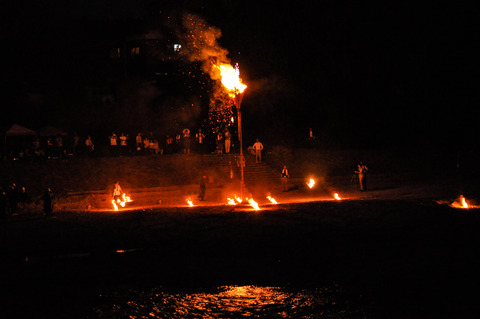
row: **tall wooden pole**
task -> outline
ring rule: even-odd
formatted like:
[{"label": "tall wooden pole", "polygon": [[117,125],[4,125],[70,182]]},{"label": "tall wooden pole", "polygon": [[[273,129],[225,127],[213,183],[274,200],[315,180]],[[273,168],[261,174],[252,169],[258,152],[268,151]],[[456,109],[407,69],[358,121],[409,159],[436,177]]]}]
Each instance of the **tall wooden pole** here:
[{"label": "tall wooden pole", "polygon": [[243,153],[243,139],[242,132],[241,111],[241,104],[243,97],[243,93],[241,93],[235,92],[234,103],[236,107],[237,111],[238,125],[238,135],[240,146],[240,168],[241,174],[240,193],[241,198],[244,199],[245,188],[244,175],[245,159]]}]

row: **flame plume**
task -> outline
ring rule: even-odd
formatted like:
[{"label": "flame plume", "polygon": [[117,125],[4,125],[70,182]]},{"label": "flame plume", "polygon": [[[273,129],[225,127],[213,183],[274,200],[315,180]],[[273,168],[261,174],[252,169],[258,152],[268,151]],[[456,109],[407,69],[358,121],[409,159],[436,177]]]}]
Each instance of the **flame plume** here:
[{"label": "flame plume", "polygon": [[267,196],[267,200],[268,198],[269,200],[272,204],[278,204],[276,200],[272,197],[271,196]]},{"label": "flame plume", "polygon": [[253,207],[255,211],[259,211],[260,209],[258,203],[252,199],[248,198],[247,199],[247,200],[252,207]]},{"label": "flame plume", "polygon": [[243,84],[241,79],[240,74],[238,63],[233,68],[230,64],[223,63],[213,66],[220,72],[220,76],[221,82],[227,91],[230,97],[234,98],[236,94],[243,93],[247,86]]}]

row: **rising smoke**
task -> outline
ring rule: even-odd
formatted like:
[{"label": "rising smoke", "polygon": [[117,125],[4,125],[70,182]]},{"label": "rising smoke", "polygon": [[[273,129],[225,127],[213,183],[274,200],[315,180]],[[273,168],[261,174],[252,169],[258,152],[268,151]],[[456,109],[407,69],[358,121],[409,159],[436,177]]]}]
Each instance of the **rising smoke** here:
[{"label": "rising smoke", "polygon": [[185,13],[182,18],[182,25],[183,27],[182,38],[185,43],[184,49],[182,52],[190,62],[200,62],[202,65],[202,70],[209,75],[214,80],[218,80],[220,79],[218,70],[213,68],[213,63],[230,63],[230,59],[227,58],[228,50],[219,45],[218,40],[222,34],[219,29],[207,24],[205,20],[197,15],[189,13]]},{"label": "rising smoke", "polygon": [[232,116],[232,110],[233,102],[227,95],[224,89],[220,83],[221,78],[219,70],[213,66],[223,63],[230,64],[230,60],[228,57],[228,50],[224,48],[219,44],[218,40],[222,35],[221,30],[208,24],[204,19],[197,15],[190,13],[186,13],[182,15],[182,28],[177,33],[179,39],[183,42],[181,54],[189,63],[200,63],[202,72],[209,75],[210,79],[213,81],[210,93],[210,99],[208,116],[208,120],[205,122],[204,129],[213,133],[222,131],[230,124],[230,120]]}]

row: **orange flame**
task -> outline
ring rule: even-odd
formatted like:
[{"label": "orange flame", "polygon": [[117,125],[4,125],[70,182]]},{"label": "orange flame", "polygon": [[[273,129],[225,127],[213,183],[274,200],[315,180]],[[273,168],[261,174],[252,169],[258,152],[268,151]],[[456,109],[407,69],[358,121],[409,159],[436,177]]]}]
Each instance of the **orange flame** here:
[{"label": "orange flame", "polygon": [[186,200],[189,206],[192,207],[194,206],[193,202],[189,196]]},{"label": "orange flame", "polygon": [[235,199],[238,203],[242,203],[243,199],[242,201],[242,198],[238,197],[235,193],[234,195]]},{"label": "orange flame", "polygon": [[115,200],[112,199],[112,203],[114,210],[114,211],[118,211],[119,210],[117,204],[116,206]]},{"label": "orange flame", "polygon": [[124,192],[122,195],[122,199],[117,199],[116,201],[112,199],[112,204],[115,212],[119,210],[118,204],[119,205],[123,208],[127,205],[125,204],[129,202],[133,202],[133,201],[130,196],[126,196]]},{"label": "orange flame", "polygon": [[466,199],[462,196],[461,201],[462,201],[462,205],[464,208],[468,208],[470,206],[466,203]]},{"label": "orange flame", "polygon": [[229,206],[230,205],[236,205],[242,203],[243,200],[235,194],[234,193],[234,198],[227,198]]},{"label": "orange flame", "polygon": [[460,208],[467,209],[471,207],[467,204],[465,197],[463,195],[460,195],[460,197],[450,205],[453,207],[456,208]]},{"label": "orange flame", "polygon": [[259,211],[260,209],[257,202],[256,203],[253,199],[247,198],[247,200],[249,203],[254,209],[254,210]]},{"label": "orange flame", "polygon": [[307,181],[307,185],[310,189],[314,187],[313,186],[315,185],[315,180],[312,178],[311,177],[308,183]]},{"label": "orange flame", "polygon": [[276,200],[270,196],[267,196],[267,200],[268,198],[269,200],[272,204],[278,204]]},{"label": "orange flame", "polygon": [[335,200],[341,200],[341,199],[338,193],[334,193],[334,196]]},{"label": "orange flame", "polygon": [[230,97],[234,98],[236,94],[243,93],[247,86],[243,84],[241,79],[239,70],[238,63],[233,67],[229,64],[222,63],[219,65],[213,65],[220,71],[221,81],[223,85],[227,90]]}]

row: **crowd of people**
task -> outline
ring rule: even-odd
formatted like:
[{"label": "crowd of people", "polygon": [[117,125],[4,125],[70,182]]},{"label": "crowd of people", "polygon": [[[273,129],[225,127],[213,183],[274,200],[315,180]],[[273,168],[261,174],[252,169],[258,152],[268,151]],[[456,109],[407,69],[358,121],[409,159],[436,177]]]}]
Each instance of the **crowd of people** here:
[{"label": "crowd of people", "polygon": [[82,137],[75,133],[72,135],[60,135],[53,137],[39,137],[34,139],[33,143],[16,151],[9,150],[6,157],[12,159],[20,159],[43,158],[51,159],[84,156],[115,156],[138,155],[159,155],[180,153],[189,154],[193,152],[201,154],[213,153],[220,154],[229,154],[234,146],[232,135],[227,129],[208,136],[200,128],[197,132],[193,133],[187,127],[180,132],[159,137],[152,132],[147,133],[139,132],[133,137],[123,132],[113,132],[107,137],[93,137],[89,135]]},{"label": "crowd of people", "polygon": [[[131,154],[154,155],[159,155],[179,153],[188,154],[192,152],[203,154],[212,152],[212,148],[204,132],[200,129],[195,134],[191,133],[190,129],[186,128],[181,132],[171,135],[167,135],[162,139],[158,138],[151,132],[147,134],[140,132],[135,136],[134,140],[127,135],[123,133],[119,135],[114,132],[109,136],[109,146],[111,155],[124,155]],[[215,139],[215,148],[214,152],[218,154],[230,153],[232,142],[231,144],[232,134],[227,130],[216,134]]]}]

